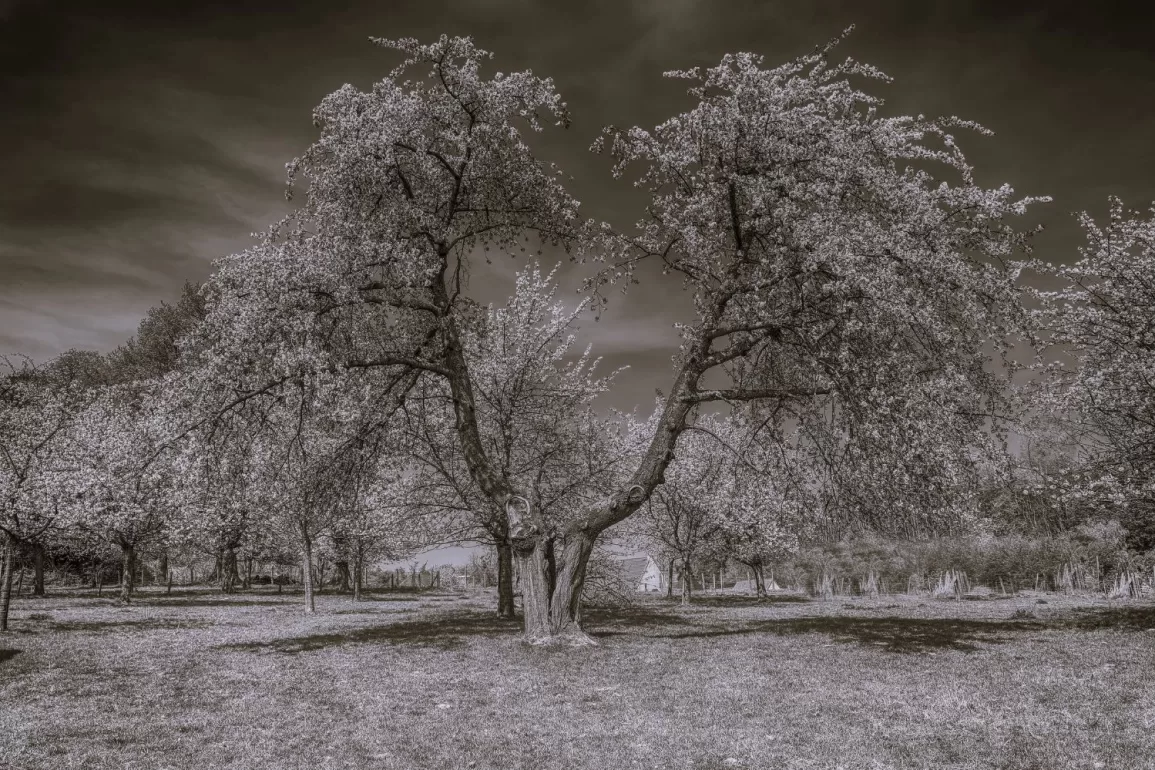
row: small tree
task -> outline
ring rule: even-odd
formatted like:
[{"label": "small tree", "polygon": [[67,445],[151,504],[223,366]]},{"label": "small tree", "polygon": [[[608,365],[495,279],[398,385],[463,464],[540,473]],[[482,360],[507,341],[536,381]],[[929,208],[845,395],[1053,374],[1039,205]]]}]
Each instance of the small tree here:
[{"label": "small tree", "polygon": [[78,416],[72,436],[79,460],[69,481],[77,496],[68,508],[72,524],[118,548],[122,557],[121,602],[130,603],[135,587],[138,558],[146,547],[162,541],[175,504],[175,472],[173,444],[179,419],[174,416],[174,405],[161,383],[144,383],[108,387]]},{"label": "small tree", "polygon": [[1059,362],[1049,368],[1042,402],[1078,432],[1085,458],[1068,473],[1067,500],[1117,512],[1129,521],[1127,530],[1146,535],[1138,546],[1155,546],[1155,358],[1155,206],[1146,218],[1139,212],[1127,211],[1120,200],[1112,197],[1108,224],[1100,226],[1085,212],[1078,217],[1088,239],[1077,264],[1055,268],[1054,273],[1068,283],[1061,291],[1043,293],[1045,317],[1053,332],[1048,345],[1072,363]]}]

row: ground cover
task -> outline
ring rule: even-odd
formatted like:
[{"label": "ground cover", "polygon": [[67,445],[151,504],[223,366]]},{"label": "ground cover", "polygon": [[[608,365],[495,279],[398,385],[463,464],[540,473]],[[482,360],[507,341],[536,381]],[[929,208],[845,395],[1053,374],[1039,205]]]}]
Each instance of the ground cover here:
[{"label": "ground cover", "polygon": [[273,590],[230,596],[204,591],[147,592],[130,608],[80,591],[18,600],[12,614],[13,631],[0,640],[0,767],[7,768],[535,768],[1154,768],[1155,755],[1155,604],[1053,595],[952,602],[913,596],[816,600],[786,594],[763,601],[731,596],[702,597],[688,609],[653,598],[627,608],[587,610],[586,624],[602,645],[591,649],[535,649],[520,644],[518,624],[494,618],[491,595],[373,593],[357,604],[342,596],[321,596],[316,616],[302,614],[298,596]]}]

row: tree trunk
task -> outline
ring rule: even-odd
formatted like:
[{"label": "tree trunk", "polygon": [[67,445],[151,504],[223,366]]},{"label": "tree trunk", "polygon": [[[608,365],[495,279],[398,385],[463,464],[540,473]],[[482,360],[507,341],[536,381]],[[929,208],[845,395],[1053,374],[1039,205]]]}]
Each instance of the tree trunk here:
[{"label": "tree trunk", "polygon": [[33,566],[34,570],[33,589],[33,595],[37,597],[45,597],[45,550],[43,544],[36,544],[33,548]]},{"label": "tree trunk", "polygon": [[96,569],[96,574],[95,578],[97,594],[98,598],[102,595],[103,577],[103,562],[98,562]]},{"label": "tree trunk", "polygon": [[355,554],[352,566],[352,598],[355,603],[361,601],[361,596],[363,576],[363,556],[359,552]]},{"label": "tree trunk", "polygon": [[689,559],[684,559],[681,572],[682,583],[681,602],[682,605],[687,605],[690,603],[692,588],[692,581],[691,564]]},{"label": "tree trunk", "polygon": [[232,545],[225,545],[218,556],[218,577],[220,587],[223,593],[230,594],[235,592],[240,578],[237,565],[236,547]]},{"label": "tree trunk", "polygon": [[764,565],[759,561],[751,565],[754,576],[756,587],[756,596],[759,598],[766,598],[767,592],[764,574]]},{"label": "tree trunk", "polygon": [[335,562],[337,590],[342,593],[348,593],[351,589],[351,578],[349,562],[343,559]]},{"label": "tree trunk", "polygon": [[129,604],[132,598],[135,585],[135,578],[136,556],[135,546],[122,544],[122,576],[119,600],[125,604]]},{"label": "tree trunk", "polygon": [[[535,645],[564,644],[574,646],[593,645],[597,642],[583,631],[580,624],[581,601],[586,569],[595,539],[583,531],[570,535],[562,542],[549,537],[537,537],[515,542],[514,551],[520,571],[523,600],[523,613],[526,642]],[[555,550],[561,548],[560,560]]]},{"label": "tree trunk", "polygon": [[514,602],[513,579],[513,549],[509,540],[497,540],[496,548],[497,552],[498,578],[498,604],[497,615],[501,618],[512,619],[516,617]]},{"label": "tree trunk", "polygon": [[675,560],[671,558],[668,565],[667,585],[666,598],[671,600],[673,597],[673,588],[675,569]]},{"label": "tree trunk", "polygon": [[167,549],[161,551],[159,558],[157,581],[164,580],[166,585],[166,591],[171,591],[171,575],[169,565],[169,561]]},{"label": "tree trunk", "polygon": [[15,563],[15,544],[11,537],[4,537],[0,544],[0,552],[2,552],[2,559],[0,559],[0,632],[6,632],[8,628],[8,619],[11,597],[13,574]]},{"label": "tree trunk", "polygon": [[244,560],[245,569],[242,581],[242,590],[251,590],[251,584],[254,560],[252,556],[246,556]]},{"label": "tree trunk", "polygon": [[302,579],[304,588],[305,608],[305,613],[315,613],[315,607],[312,562],[312,543],[310,537],[306,531],[302,536]]}]

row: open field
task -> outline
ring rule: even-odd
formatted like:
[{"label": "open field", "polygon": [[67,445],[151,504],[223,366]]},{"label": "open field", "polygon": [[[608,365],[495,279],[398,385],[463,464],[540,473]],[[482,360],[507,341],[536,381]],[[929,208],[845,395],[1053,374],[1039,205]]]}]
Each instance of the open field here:
[{"label": "open field", "polygon": [[1155,605],[1054,596],[954,602],[906,596],[818,601],[783,595],[762,603],[740,597],[705,597],[687,610],[652,598],[628,609],[589,611],[587,625],[603,645],[593,649],[531,649],[520,644],[517,625],[491,618],[492,596],[374,594],[358,605],[338,596],[322,596],[314,618],[302,614],[298,596],[261,592],[229,597],[207,591],[175,591],[171,596],[147,592],[130,608],[78,591],[15,603],[12,632],[0,639],[0,768],[628,768],[1155,768]]}]

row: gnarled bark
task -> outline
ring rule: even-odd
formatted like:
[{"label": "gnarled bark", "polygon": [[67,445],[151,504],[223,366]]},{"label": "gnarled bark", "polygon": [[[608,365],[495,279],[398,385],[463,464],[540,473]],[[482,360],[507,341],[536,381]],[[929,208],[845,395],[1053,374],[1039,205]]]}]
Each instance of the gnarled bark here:
[{"label": "gnarled bark", "polygon": [[514,540],[514,550],[520,570],[523,600],[523,611],[526,639],[530,644],[539,645],[557,644],[575,646],[593,645],[597,642],[582,630],[580,621],[581,603],[586,567],[596,539],[583,531],[566,535],[564,539],[547,536],[537,536]]}]

